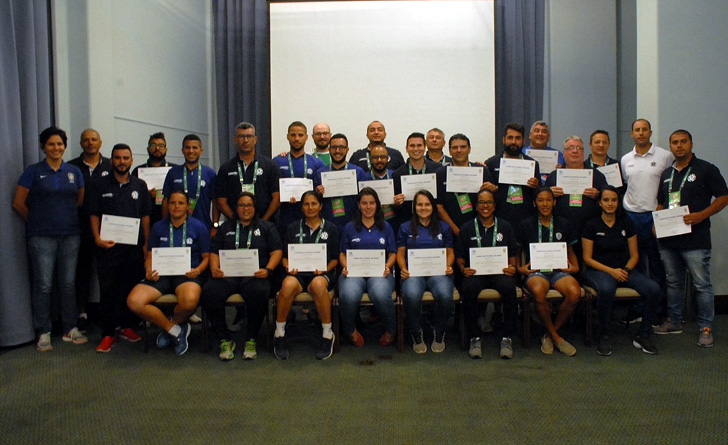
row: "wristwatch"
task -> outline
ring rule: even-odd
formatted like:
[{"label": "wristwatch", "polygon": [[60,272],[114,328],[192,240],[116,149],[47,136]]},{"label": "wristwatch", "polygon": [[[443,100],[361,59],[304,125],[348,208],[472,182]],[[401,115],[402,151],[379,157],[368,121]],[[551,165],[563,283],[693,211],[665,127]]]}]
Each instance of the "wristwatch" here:
[{"label": "wristwatch", "polygon": [[626,272],[630,273],[632,270],[631,268],[627,267],[624,268]]},{"label": "wristwatch", "polygon": [[213,222],[213,226],[214,228],[218,228],[220,225],[220,223],[218,222]]}]

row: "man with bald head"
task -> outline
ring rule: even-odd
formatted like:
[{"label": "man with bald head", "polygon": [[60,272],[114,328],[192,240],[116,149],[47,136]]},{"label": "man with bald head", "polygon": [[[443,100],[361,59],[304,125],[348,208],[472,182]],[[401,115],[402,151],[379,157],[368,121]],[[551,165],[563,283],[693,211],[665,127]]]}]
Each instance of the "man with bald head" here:
[{"label": "man with bald head", "polygon": [[326,165],[331,165],[331,157],[329,151],[329,147],[332,134],[329,125],[325,123],[318,123],[313,128],[313,139],[315,146],[313,153],[313,156],[321,160]]},{"label": "man with bald head", "polygon": [[[78,209],[81,232],[81,240],[79,249],[76,276],[77,309],[79,316],[78,327],[84,333],[88,323],[87,310],[86,306],[91,293],[91,280],[97,277],[91,272],[95,249],[95,243],[91,229],[87,203],[85,201],[82,206]],[[109,159],[102,156],[100,152],[102,141],[98,131],[89,127],[81,133],[80,144],[82,151],[80,156],[71,160],[69,164],[76,165],[81,171],[88,191],[92,188],[92,180],[110,174],[112,167]]]},{"label": "man with bald head", "polygon": [[[367,128],[366,136],[369,141],[368,146],[353,153],[350,159],[351,163],[361,168],[366,172],[371,171],[371,165],[370,152],[372,147],[376,144],[385,143],[386,133],[384,125],[378,121],[373,121]],[[387,168],[393,171],[406,164],[402,155],[398,150],[391,147],[386,147],[389,157]]]}]

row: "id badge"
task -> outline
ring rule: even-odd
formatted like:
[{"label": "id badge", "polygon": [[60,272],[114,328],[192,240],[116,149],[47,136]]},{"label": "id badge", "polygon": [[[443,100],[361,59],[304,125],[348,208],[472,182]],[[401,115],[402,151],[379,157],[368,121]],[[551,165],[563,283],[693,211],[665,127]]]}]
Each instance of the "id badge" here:
[{"label": "id badge", "polygon": [[682,192],[678,191],[677,192],[673,192],[669,193],[669,209],[672,209],[680,206],[681,197],[681,193]]},{"label": "id badge", "polygon": [[163,191],[159,189],[157,191],[156,189],[155,200],[155,205],[162,205],[163,199],[164,198]]},{"label": "id badge", "polygon": [[333,214],[336,217],[346,216],[345,215],[344,201],[342,197],[332,198],[332,202]]},{"label": "id badge", "polygon": [[191,216],[192,214],[193,213],[197,203],[197,200],[192,198],[189,199],[188,212]]},{"label": "id badge", "polygon": [[389,220],[395,216],[394,210],[392,206],[393,205],[382,205],[383,217],[384,215],[385,220]]},{"label": "id badge", "polygon": [[569,206],[572,207],[582,207],[583,203],[583,195],[581,194],[570,194],[569,197]]},{"label": "id badge", "polygon": [[464,214],[471,212],[473,208],[471,201],[468,194],[459,194],[458,193],[457,198],[461,213]]},{"label": "id badge", "polygon": [[241,191],[242,192],[248,192],[254,194],[254,184],[242,184]]},{"label": "id badge", "polygon": [[522,187],[519,185],[509,185],[507,199],[507,203],[512,204],[522,204],[524,200]]}]

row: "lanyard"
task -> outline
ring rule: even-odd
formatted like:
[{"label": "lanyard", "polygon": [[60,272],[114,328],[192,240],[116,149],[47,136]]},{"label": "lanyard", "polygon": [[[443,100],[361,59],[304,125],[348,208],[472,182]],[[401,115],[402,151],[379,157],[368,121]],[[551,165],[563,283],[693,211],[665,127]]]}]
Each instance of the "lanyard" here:
[{"label": "lanyard", "polygon": [[[240,164],[240,162],[237,162],[237,166],[239,179],[241,187],[242,190],[243,188],[244,182],[244,178],[242,170]],[[255,185],[256,181],[258,172],[258,168],[259,164],[257,160],[256,161],[254,165],[254,171],[252,180],[251,184]]]},{"label": "lanyard", "polygon": [[[549,227],[549,241],[547,242],[553,242],[553,231],[554,223],[553,216],[551,216]],[[538,243],[542,243],[542,232],[541,227],[543,227],[539,217],[538,222]]]},{"label": "lanyard", "polygon": [[[321,223],[319,227],[319,232],[316,237],[314,242],[316,245],[319,241],[324,228],[325,220],[321,218]],[[299,223],[299,244],[303,244],[303,218]]]},{"label": "lanyard", "polygon": [[[413,175],[413,169],[411,164],[408,159],[407,166],[408,164],[409,175]],[[425,174],[426,172],[426,162],[423,166],[421,174]]]},{"label": "lanyard", "polygon": [[[375,176],[374,172],[370,170],[370,174],[373,180],[385,179],[385,178],[379,178]],[[390,173],[388,169],[387,168],[386,173],[386,179],[392,179],[391,178]]]},{"label": "lanyard", "polygon": [[[195,201],[199,200],[201,189],[201,165],[198,160],[197,175],[198,173],[198,183],[196,192]],[[187,166],[183,166],[184,169],[183,174],[183,187],[185,192],[189,196],[187,175],[188,171]]]},{"label": "lanyard", "polygon": [[370,158],[370,150],[367,150],[366,157],[368,171],[372,171],[372,168]]},{"label": "lanyard", "polygon": [[[337,171],[347,170],[348,168],[348,162],[345,162],[345,164],[343,168]],[[333,165],[331,164],[329,164],[329,172],[334,171],[333,169]]]},{"label": "lanyard", "polygon": [[[174,228],[170,219],[169,230],[169,247],[174,247]],[[187,222],[186,218],[183,224],[182,241],[182,245],[186,245]]]},{"label": "lanyard", "polygon": [[[290,152],[289,153],[287,157],[288,157],[288,161],[290,172],[290,176],[291,178],[295,177],[293,168],[292,159]],[[304,160],[304,167],[302,179],[307,177],[307,157],[305,152],[303,156]]]},{"label": "lanyard", "polygon": [[[241,224],[239,222],[236,226],[235,241],[235,249],[239,249],[239,242],[240,228]],[[249,224],[248,226],[247,225],[248,229],[247,244],[246,249],[250,249],[253,231]]]},{"label": "lanyard", "polygon": [[[477,217],[474,220],[475,229],[477,240],[478,248],[482,247],[481,242],[481,237],[479,227],[479,222]],[[495,247],[496,245],[498,229],[498,223],[497,218],[494,218],[493,232],[492,243],[492,247]],[[486,232],[487,234],[487,227]]]},{"label": "lanyard", "polygon": [[[692,167],[688,167],[688,168],[685,174],[679,187],[678,193],[679,192],[681,192],[689,175],[690,175]],[[670,193],[674,192],[673,191],[673,182],[675,169],[673,168],[671,172],[670,179]]]}]

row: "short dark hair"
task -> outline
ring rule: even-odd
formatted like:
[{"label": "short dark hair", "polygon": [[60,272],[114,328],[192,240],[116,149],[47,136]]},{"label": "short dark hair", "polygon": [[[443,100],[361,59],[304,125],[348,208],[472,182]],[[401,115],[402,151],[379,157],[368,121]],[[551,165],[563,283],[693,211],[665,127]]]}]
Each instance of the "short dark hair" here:
[{"label": "short dark hair", "polygon": [[672,139],[673,135],[678,134],[686,134],[691,142],[692,142],[692,136],[690,132],[686,130],[682,129],[679,129],[674,131],[669,135],[668,141]]},{"label": "short dark hair", "polygon": [[113,156],[115,151],[120,150],[127,150],[132,151],[129,145],[124,143],[117,143],[112,147],[111,154],[112,158]]},{"label": "short dark hair", "polygon": [[553,191],[550,187],[546,186],[539,186],[536,190],[534,194],[534,202],[535,204],[538,195],[543,192],[547,192],[553,197],[551,198],[555,198],[554,195]]},{"label": "short dark hair", "polygon": [[456,140],[465,140],[467,144],[469,148],[470,146],[470,142],[469,138],[465,135],[461,133],[456,133],[449,138],[448,144],[449,148],[451,146],[453,141]]},{"label": "short dark hair", "polygon": [[62,139],[63,145],[67,147],[67,135],[65,131],[55,126],[51,126],[43,130],[39,135],[40,147],[43,148],[51,136],[57,135]]},{"label": "short dark hair", "polygon": [[412,139],[419,138],[423,140],[423,144],[426,139],[425,135],[423,133],[419,132],[413,132],[408,136],[406,140],[406,144],[409,144],[410,139]]},{"label": "short dark hair", "polygon": [[523,136],[525,135],[525,129],[523,125],[519,123],[515,122],[510,122],[505,125],[504,131],[504,135],[507,134],[508,129],[511,129],[518,132]]},{"label": "short dark hair", "polygon": [[202,145],[202,142],[199,136],[195,134],[187,134],[183,139],[182,144],[184,148],[184,144],[188,141],[196,141],[200,142],[200,145]]},{"label": "short dark hair", "polygon": [[300,121],[293,121],[288,127],[287,132],[290,132],[292,127],[302,127],[307,133],[307,128],[305,124]]},{"label": "short dark hair", "polygon": [[302,195],[300,201],[302,206],[304,200],[306,196],[314,196],[321,206],[323,206],[323,196],[315,190],[306,190]]},{"label": "short dark hair", "polygon": [[176,189],[172,191],[167,198],[169,199],[174,194],[182,194],[185,198],[186,201],[189,205],[189,196],[187,192],[186,193],[184,189]]},{"label": "short dark hair", "polygon": [[330,140],[337,139],[344,139],[347,143],[347,147],[348,145],[348,138],[342,133],[335,133],[337,134],[332,135],[330,139]]},{"label": "short dark hair", "polygon": [[598,130],[600,129],[596,130],[590,135],[590,144],[592,141],[594,136],[598,134],[604,134],[607,138],[609,142],[610,140],[609,133],[605,130]]},{"label": "short dark hair", "polygon": [[480,189],[477,195],[477,199],[479,199],[479,196],[483,193],[489,193],[494,199],[495,201],[495,193],[489,189],[483,188],[484,189]]},{"label": "short dark hair", "polygon": [[[236,207],[242,197],[248,197],[252,199],[254,209],[256,205],[255,194],[249,191],[243,191],[239,193],[235,201]],[[257,226],[259,219],[257,210],[256,212],[255,210],[252,222],[253,227]],[[235,218],[238,219],[237,210],[234,213]]]},{"label": "short dark hair", "polygon": [[153,138],[154,139],[161,139],[165,141],[166,144],[166,139],[164,133],[162,132],[156,132],[149,136],[148,145],[151,144]]},{"label": "short dark hair", "polygon": [[652,130],[651,129],[651,124],[647,119],[641,118],[636,118],[632,123],[631,130],[635,129],[634,128],[635,123],[636,123],[639,121],[643,121],[647,123],[648,125],[648,129]]}]

